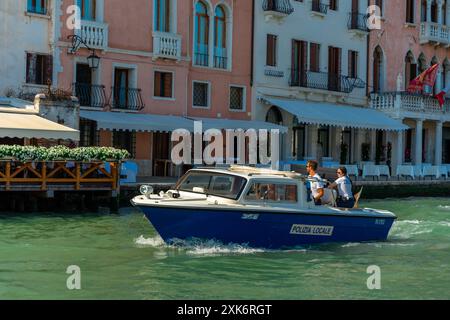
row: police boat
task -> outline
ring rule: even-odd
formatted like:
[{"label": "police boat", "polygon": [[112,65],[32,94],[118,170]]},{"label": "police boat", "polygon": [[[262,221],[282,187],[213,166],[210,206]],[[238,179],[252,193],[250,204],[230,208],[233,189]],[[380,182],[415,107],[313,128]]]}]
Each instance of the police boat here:
[{"label": "police boat", "polygon": [[322,243],[383,241],[387,240],[391,228],[397,217],[388,211],[366,208],[343,209],[332,206],[316,206],[311,198],[308,186],[310,178],[294,172],[287,172],[238,166],[233,166],[225,169],[207,168],[190,170],[181,178],[173,189],[156,195],[151,186],[144,185],[140,187],[141,194],[131,200],[133,205],[140,208],[159,234],[167,244],[194,239],[215,240],[225,244],[240,244],[255,248],[286,249]]}]

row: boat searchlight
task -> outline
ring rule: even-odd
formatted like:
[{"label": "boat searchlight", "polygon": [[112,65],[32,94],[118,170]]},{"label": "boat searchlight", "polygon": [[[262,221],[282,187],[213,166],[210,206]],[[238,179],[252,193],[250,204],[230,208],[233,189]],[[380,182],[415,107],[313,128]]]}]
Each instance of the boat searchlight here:
[{"label": "boat searchlight", "polygon": [[149,198],[151,194],[153,194],[154,189],[153,188],[152,186],[148,185],[142,185],[140,188],[140,193],[148,198]]}]

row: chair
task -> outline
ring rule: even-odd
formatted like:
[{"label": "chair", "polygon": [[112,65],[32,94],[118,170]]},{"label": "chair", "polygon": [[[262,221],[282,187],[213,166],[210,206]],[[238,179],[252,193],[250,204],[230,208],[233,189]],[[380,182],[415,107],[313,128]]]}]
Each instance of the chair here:
[{"label": "chair", "polygon": [[361,190],[359,192],[354,195],[355,201],[354,209],[358,209],[359,207],[359,201],[362,195],[364,187],[361,187]]},{"label": "chair", "polygon": [[397,176],[399,177],[401,176],[410,177],[413,179],[415,179],[414,167],[411,165],[399,165],[397,168]]},{"label": "chair", "polygon": [[423,168],[425,168],[421,165],[415,165],[414,167],[413,165],[414,173],[415,177],[423,177]]},{"label": "chair", "polygon": [[375,162],[371,161],[363,161],[358,164],[359,168],[359,169],[363,170],[364,166],[369,165],[375,165]]},{"label": "chair", "polygon": [[423,176],[426,177],[430,176],[433,177],[433,176],[437,179],[439,179],[440,175],[439,167],[437,166],[428,166],[423,168]]},{"label": "chair", "polygon": [[438,167],[440,168],[439,169],[440,177],[444,176],[446,180],[447,176],[448,178],[449,172],[447,166],[443,165],[442,165]]},{"label": "chair", "polygon": [[377,177],[378,180],[380,176],[380,172],[378,167],[374,165],[370,165],[370,164],[368,165],[364,165],[363,170],[363,176],[362,174],[363,179],[366,179],[368,177]]},{"label": "chair", "polygon": [[378,165],[377,167],[379,171],[379,175],[382,176],[386,176],[388,180],[391,177],[390,172],[389,166],[385,165]]},{"label": "chair", "polygon": [[346,165],[347,173],[349,176],[353,176],[358,177],[359,175],[359,170],[357,165]]}]

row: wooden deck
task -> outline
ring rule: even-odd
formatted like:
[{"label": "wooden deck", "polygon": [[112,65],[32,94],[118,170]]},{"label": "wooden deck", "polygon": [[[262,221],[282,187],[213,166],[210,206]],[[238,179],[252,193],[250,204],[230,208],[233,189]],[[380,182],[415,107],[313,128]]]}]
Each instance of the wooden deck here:
[{"label": "wooden deck", "polygon": [[20,191],[24,192],[31,191],[111,191],[119,192],[119,170],[120,164],[117,162],[109,162],[110,172],[106,170],[104,162],[90,162],[88,163],[71,161],[31,162],[8,161],[4,160],[0,162],[0,191]]}]

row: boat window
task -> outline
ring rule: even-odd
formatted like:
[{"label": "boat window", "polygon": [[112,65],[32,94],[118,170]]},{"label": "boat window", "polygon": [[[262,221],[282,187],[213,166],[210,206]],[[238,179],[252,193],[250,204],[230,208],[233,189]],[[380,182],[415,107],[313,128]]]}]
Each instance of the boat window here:
[{"label": "boat window", "polygon": [[203,189],[205,194],[227,198],[236,200],[241,193],[247,181],[245,178],[237,176],[223,174],[206,172],[190,172],[183,178],[181,180],[177,187],[177,190],[191,192],[199,193],[198,190]]},{"label": "boat window", "polygon": [[257,201],[264,200],[268,201],[285,202],[289,202],[296,203],[298,200],[297,185],[287,184],[278,184],[258,183],[254,183],[250,189],[245,198],[245,200],[250,201]]}]

